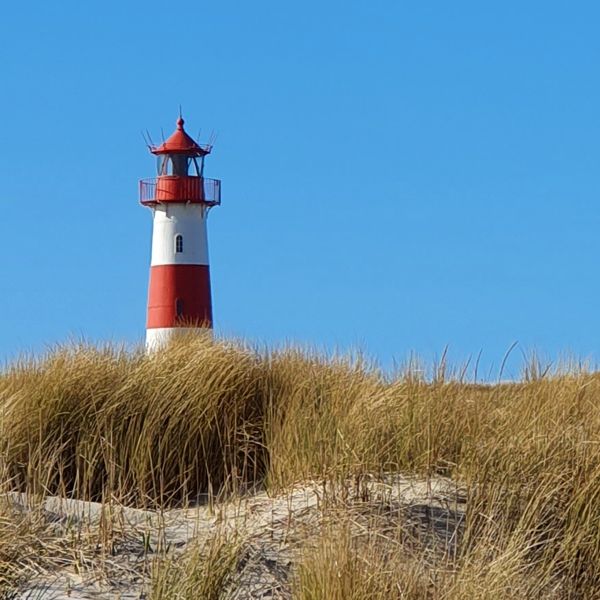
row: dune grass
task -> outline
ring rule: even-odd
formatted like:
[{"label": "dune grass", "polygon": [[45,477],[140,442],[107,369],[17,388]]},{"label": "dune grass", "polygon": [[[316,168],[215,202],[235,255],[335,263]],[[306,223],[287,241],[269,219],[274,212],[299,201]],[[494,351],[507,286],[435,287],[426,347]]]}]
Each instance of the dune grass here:
[{"label": "dune grass", "polygon": [[151,593],[150,600],[195,600],[199,598],[207,600],[219,600],[226,597],[227,589],[235,580],[237,567],[243,551],[243,538],[235,533],[233,534],[217,529],[201,546],[197,544],[187,550],[186,554],[182,557],[160,559],[153,564]]},{"label": "dune grass", "polygon": [[[529,365],[522,382],[491,385],[469,384],[446,376],[442,368],[428,381],[409,370],[391,379],[358,358],[330,358],[298,350],[260,351],[238,344],[186,339],[151,357],[137,351],[82,346],[58,348],[42,357],[11,364],[0,376],[0,471],[4,488],[39,495],[54,495],[98,501],[114,500],[128,505],[162,509],[235,496],[259,487],[274,492],[308,479],[338,480],[369,474],[401,473],[429,477],[440,474],[462,483],[468,493],[468,511],[460,552],[441,568],[375,541],[355,539],[350,527],[326,531],[298,572],[293,593],[302,600],[333,598],[600,598],[600,376],[579,369],[551,374]],[[12,562],[0,540],[0,562]]]}]

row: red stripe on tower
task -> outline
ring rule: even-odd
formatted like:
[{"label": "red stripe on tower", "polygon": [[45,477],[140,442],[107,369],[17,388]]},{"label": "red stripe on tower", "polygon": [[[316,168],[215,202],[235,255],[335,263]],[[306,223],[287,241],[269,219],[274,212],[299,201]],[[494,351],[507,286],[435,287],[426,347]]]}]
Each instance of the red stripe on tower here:
[{"label": "red stripe on tower", "polygon": [[203,177],[204,157],[211,152],[211,145],[199,145],[183,130],[184,120],[180,117],[177,122],[177,130],[161,146],[150,146],[150,151],[158,157],[158,178],[140,181],[140,202],[152,210],[153,218],[152,251],[148,304],[146,343],[148,350],[156,350],[163,346],[178,332],[212,327],[212,309],[206,220],[211,207],[220,204],[220,181]]},{"label": "red stripe on tower", "polygon": [[181,265],[159,265],[151,267],[148,305],[147,328],[169,328],[190,325],[212,327],[212,312],[210,286],[210,277],[208,265]]}]

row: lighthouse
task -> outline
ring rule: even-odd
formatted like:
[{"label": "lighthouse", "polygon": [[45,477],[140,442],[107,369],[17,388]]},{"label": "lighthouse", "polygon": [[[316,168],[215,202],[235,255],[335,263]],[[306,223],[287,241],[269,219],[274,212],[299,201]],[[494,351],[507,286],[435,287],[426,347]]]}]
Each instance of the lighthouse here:
[{"label": "lighthouse", "polygon": [[212,307],[207,234],[207,217],[211,208],[221,203],[221,181],[204,177],[204,160],[213,147],[208,144],[199,144],[184,130],[184,119],[180,116],[174,133],[160,145],[149,144],[149,151],[157,157],[157,178],[140,180],[140,203],[151,209],[153,221],[146,333],[146,348],[150,351],[160,349],[178,332],[196,331],[200,328],[212,328]]}]

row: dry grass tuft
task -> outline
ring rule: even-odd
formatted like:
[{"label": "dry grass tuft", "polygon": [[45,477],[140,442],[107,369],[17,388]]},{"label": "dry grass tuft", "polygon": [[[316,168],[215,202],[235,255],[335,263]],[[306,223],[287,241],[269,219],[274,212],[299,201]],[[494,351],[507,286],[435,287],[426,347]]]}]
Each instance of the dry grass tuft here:
[{"label": "dry grass tuft", "polygon": [[399,546],[401,542],[398,538],[382,536],[374,529],[358,532],[352,521],[343,519],[324,528],[317,543],[299,567],[295,584],[295,599],[300,600],[324,600],[405,599],[430,599],[431,575],[422,557],[415,557]]},{"label": "dry grass tuft", "polygon": [[182,556],[160,559],[153,566],[150,600],[195,600],[199,598],[207,600],[219,600],[232,596],[231,591],[234,586],[237,569],[242,558],[243,540],[237,532],[231,533],[217,529],[217,531],[201,544],[195,544]]}]

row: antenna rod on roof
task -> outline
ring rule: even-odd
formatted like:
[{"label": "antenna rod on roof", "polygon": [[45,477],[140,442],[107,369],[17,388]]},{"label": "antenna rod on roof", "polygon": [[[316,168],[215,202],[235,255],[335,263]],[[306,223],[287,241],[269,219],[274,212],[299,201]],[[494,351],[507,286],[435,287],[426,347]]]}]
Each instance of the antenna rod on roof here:
[{"label": "antenna rod on roof", "polygon": [[146,134],[148,139],[150,142],[150,146],[153,147],[155,145],[152,139],[148,130],[146,130]]},{"label": "antenna rod on roof", "polygon": [[162,141],[164,144],[165,140],[164,131],[162,127],[161,128],[161,133]]},{"label": "antenna rod on roof", "polygon": [[182,106],[183,105],[179,104],[179,118],[182,118]]}]

